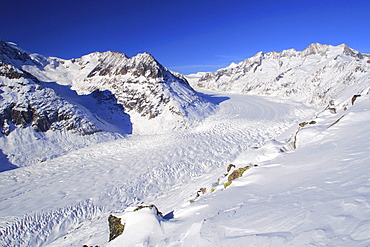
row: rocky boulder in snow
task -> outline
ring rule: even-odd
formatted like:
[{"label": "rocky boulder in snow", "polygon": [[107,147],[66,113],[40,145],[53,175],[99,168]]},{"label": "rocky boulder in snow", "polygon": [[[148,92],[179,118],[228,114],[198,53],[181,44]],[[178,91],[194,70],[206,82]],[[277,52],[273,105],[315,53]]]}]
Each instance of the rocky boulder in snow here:
[{"label": "rocky boulder in snow", "polygon": [[109,237],[109,241],[113,240],[114,239],[122,234],[124,230],[125,224],[122,224],[121,222],[121,218],[119,218],[113,215],[111,215],[108,217],[109,229],[110,234]]},{"label": "rocky boulder in snow", "polygon": [[155,205],[151,205],[147,206],[141,206],[134,208],[130,207],[125,210],[125,212],[115,215],[110,215],[108,219],[109,223],[110,235],[109,239],[110,243],[106,246],[135,246],[140,244],[149,239],[154,242],[157,242],[161,240],[163,236],[163,233],[160,225],[163,218],[162,214]]}]

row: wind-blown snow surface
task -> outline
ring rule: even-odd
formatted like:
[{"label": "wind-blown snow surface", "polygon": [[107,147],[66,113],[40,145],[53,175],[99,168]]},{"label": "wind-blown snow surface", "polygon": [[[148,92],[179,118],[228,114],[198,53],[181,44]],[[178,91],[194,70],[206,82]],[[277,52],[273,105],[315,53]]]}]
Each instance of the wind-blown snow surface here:
[{"label": "wind-blown snow surface", "polygon": [[[213,94],[205,93],[204,96],[214,103],[219,105],[219,110],[195,128],[187,131],[155,135],[132,135],[125,138],[80,149],[46,162],[1,173],[0,198],[1,244],[28,246],[48,245],[63,246],[77,246],[85,244],[103,245],[107,240],[109,235],[107,221],[110,212],[125,210],[128,205],[147,204],[155,203],[164,213],[174,210],[176,215],[182,204],[188,205],[188,200],[193,198],[200,186],[209,184],[224,172],[225,166],[242,152],[257,147],[314,114],[315,110],[300,103],[256,96]],[[168,237],[173,235],[168,231]]]},{"label": "wind-blown snow surface", "polygon": [[[41,246],[80,246],[84,245],[135,246],[228,246],[277,246],[367,246],[370,242],[370,173],[369,160],[370,132],[368,123],[370,119],[369,96],[366,91],[354,101],[354,105],[348,104],[348,98],[338,99],[337,111],[325,110],[314,116],[315,110],[298,103],[265,97],[231,94],[208,94],[212,101],[219,104],[219,110],[215,115],[208,117],[202,125],[185,133],[171,133],[160,135],[136,136],[84,148],[44,163],[1,173],[1,240],[2,245]],[[126,222],[126,230],[121,236],[109,243],[107,217],[112,212],[122,216]],[[222,178],[229,163],[241,167],[252,165],[241,178],[235,180],[225,190],[222,184],[217,185],[218,178]],[[154,203],[162,213],[172,216],[159,221],[149,211],[120,213],[128,206],[147,205]],[[296,150],[284,141],[296,133]],[[201,188],[206,188],[207,192],[197,198],[196,193]],[[297,123],[314,120],[310,123],[300,128]],[[215,191],[210,193],[212,187]]]},{"label": "wind-blown snow surface", "polygon": [[[108,246],[126,246],[118,244],[125,240],[129,247],[139,243],[145,246],[368,246],[370,242],[370,160],[369,156],[370,138],[369,130],[370,108],[369,95],[364,92],[349,109],[333,113],[328,110],[321,112],[312,120],[316,121],[303,127],[297,127],[297,149],[284,152],[278,151],[288,147],[287,143],[276,141],[270,142],[259,149],[247,150],[239,155],[233,162],[238,168],[250,164],[259,164],[246,171],[243,177],[233,181],[231,185],[224,190],[222,184],[217,186],[206,178],[193,184],[208,189],[215,188],[215,192],[202,195],[191,204],[187,203],[176,205],[173,209],[174,218],[160,221],[161,229],[155,228],[158,223],[150,221],[154,216],[148,214],[145,228],[151,230],[140,236],[132,239],[124,234],[111,242]],[[138,214],[136,219],[128,212],[122,215],[122,220],[128,226],[144,220],[140,218],[144,213]],[[284,140],[290,131],[280,136]]]}]

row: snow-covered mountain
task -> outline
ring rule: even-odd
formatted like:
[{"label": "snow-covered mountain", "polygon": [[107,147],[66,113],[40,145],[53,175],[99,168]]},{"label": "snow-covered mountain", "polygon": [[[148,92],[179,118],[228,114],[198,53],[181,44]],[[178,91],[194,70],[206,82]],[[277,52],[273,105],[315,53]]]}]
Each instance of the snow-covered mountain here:
[{"label": "snow-covered mountain", "polygon": [[185,129],[199,122],[213,110],[214,106],[200,97],[190,86],[185,78],[181,75],[170,71],[164,67],[148,53],[143,53],[129,58],[123,53],[108,51],[102,53],[96,52],[82,57],[78,59],[64,60],[56,58],[40,59],[40,56],[33,58],[43,65],[42,70],[34,66],[25,66],[24,69],[33,74],[41,80],[47,82],[55,82],[61,85],[68,85],[80,95],[90,94],[96,90],[112,92],[118,103],[123,106],[125,113],[129,114],[133,133],[145,134],[171,131],[175,129]]},{"label": "snow-covered mountain", "polygon": [[42,86],[40,82],[33,75],[15,67],[11,64],[3,62],[8,60],[5,53],[4,58],[0,57],[1,95],[0,126],[2,134],[7,136],[18,126],[25,128],[29,126],[38,132],[45,132],[49,130],[70,130],[85,135],[94,133],[100,131],[88,117],[71,104],[64,99],[60,97],[51,89]]},{"label": "snow-covered mountain", "polygon": [[312,105],[327,105],[331,100],[335,100],[345,89],[352,94],[357,94],[363,91],[364,88],[368,87],[370,79],[370,56],[359,52],[350,48],[344,44],[337,46],[325,45],[314,43],[308,46],[304,51],[297,51],[294,49],[285,50],[281,52],[258,53],[254,56],[243,61],[237,64],[233,63],[228,67],[216,71],[203,74],[198,79],[196,74],[189,77],[192,85],[196,87],[231,92],[247,94],[270,95],[299,100]]},{"label": "snow-covered mountain", "polygon": [[0,81],[1,85],[0,126],[1,130],[0,143],[2,165],[0,170],[6,170],[15,166],[23,166],[44,161],[50,158],[59,156],[69,151],[94,143],[111,140],[126,134],[137,133],[156,133],[168,131],[175,129],[185,129],[199,122],[213,110],[214,106],[200,97],[189,85],[187,81],[180,75],[175,75],[161,65],[149,54],[145,53],[129,58],[123,54],[116,52],[92,53],[79,59],[65,60],[57,58],[46,58],[39,54],[31,54],[19,48],[16,44],[0,41]]},{"label": "snow-covered mountain", "polygon": [[[7,246],[273,246],[368,246],[370,242],[370,160],[369,156],[370,136],[370,92],[368,64],[369,57],[343,45],[337,47],[314,44],[302,52],[290,50],[279,53],[262,54],[214,73],[192,75],[198,85],[207,84],[205,78],[220,73],[220,77],[208,81],[210,88],[232,92],[201,90],[202,99],[193,91],[182,77],[165,69],[148,54],[140,54],[131,58],[116,52],[93,53],[78,59],[66,60],[27,53],[15,45],[3,42],[0,51],[1,65],[0,70],[1,122],[0,147],[5,155],[0,155],[0,165],[6,159],[12,161],[0,176],[0,246]],[[261,82],[259,87],[254,84],[248,95],[243,89],[249,78]],[[120,234],[110,231],[111,222],[119,223]],[[32,165],[17,169],[9,170],[15,162]],[[234,74],[227,75],[227,71],[240,72],[240,82]],[[292,83],[285,87],[279,82],[290,79]],[[287,71],[279,80],[274,80],[281,71]],[[127,135],[123,138],[116,138],[134,132],[146,135]],[[168,131],[188,127],[187,131]],[[218,87],[224,78],[226,84]],[[216,105],[218,110],[209,114]]]},{"label": "snow-covered mountain", "polygon": [[[52,89],[44,86],[36,77],[20,68],[22,64],[33,64],[31,58],[27,53],[15,48],[10,44],[0,41],[0,128],[1,132],[0,137],[0,147],[2,153],[0,170],[5,170],[19,166],[23,166],[44,161],[49,158],[64,154],[68,150],[86,145],[85,143],[91,142],[96,143],[92,139],[100,139],[109,140],[113,136],[108,135],[103,138],[103,134],[99,133],[103,131],[101,124],[92,115],[61,97]],[[97,134],[93,137],[86,137],[93,134]]]}]

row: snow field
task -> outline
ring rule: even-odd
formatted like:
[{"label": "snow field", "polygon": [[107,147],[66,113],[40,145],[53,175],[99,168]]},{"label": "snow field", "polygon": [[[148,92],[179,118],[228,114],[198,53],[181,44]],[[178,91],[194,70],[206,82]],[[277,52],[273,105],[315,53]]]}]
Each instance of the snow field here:
[{"label": "snow field", "polygon": [[[332,123],[332,117],[322,118],[317,125],[307,126],[307,131],[312,134],[303,136],[298,135],[297,139],[306,139],[296,150],[280,154],[259,164],[259,166],[249,169],[243,177],[235,181],[225,190],[202,196],[195,202],[186,207],[190,215],[169,233],[171,246],[188,246],[183,238],[184,234],[195,241],[190,246],[260,246],[367,246],[370,242],[370,235],[368,230],[370,226],[370,186],[369,177],[370,171],[368,154],[370,141],[368,122],[370,116],[368,95],[364,95],[338,123],[328,128]],[[313,138],[316,132],[310,131],[311,128],[322,128],[321,138],[317,139]],[[236,160],[244,159],[245,154],[241,154]],[[181,219],[184,211],[177,218],[175,209],[175,219]]]},{"label": "snow field", "polygon": [[[67,226],[57,234],[50,235],[40,227],[38,234],[43,235],[50,245],[69,246],[88,244],[94,245],[106,242],[108,237],[107,218],[110,212],[121,211],[130,205],[145,204],[154,204],[164,213],[170,212],[182,204],[188,205],[189,200],[193,198],[199,188],[212,183],[223,173],[230,161],[234,160],[242,152],[256,146],[260,147],[266,141],[281,133],[290,126],[295,125],[313,115],[314,110],[299,103],[275,101],[271,98],[265,97],[225,94],[212,94],[204,92],[206,96],[219,105],[219,111],[207,118],[196,129],[159,135],[134,135],[121,139],[91,146],[71,152],[61,157],[35,165],[1,173],[1,198],[2,203],[0,214],[3,222],[15,216],[21,218],[27,214],[47,214],[68,207],[77,205],[88,198],[97,208],[102,208],[102,212],[95,216],[95,220],[84,220],[76,230],[75,223]],[[20,233],[14,233],[14,239]],[[7,238],[1,241],[12,241]],[[51,221],[58,222],[58,218]]]}]

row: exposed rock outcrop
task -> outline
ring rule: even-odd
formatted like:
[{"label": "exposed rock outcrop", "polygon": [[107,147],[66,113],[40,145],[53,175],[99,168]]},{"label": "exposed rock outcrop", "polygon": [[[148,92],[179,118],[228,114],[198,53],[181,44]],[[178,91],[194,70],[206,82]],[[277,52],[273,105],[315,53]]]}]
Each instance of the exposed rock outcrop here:
[{"label": "exposed rock outcrop", "polygon": [[109,237],[109,241],[110,241],[121,235],[124,232],[125,224],[121,224],[121,218],[115,217],[117,216],[110,215],[108,219],[109,225],[109,230],[110,234]]},{"label": "exposed rock outcrop", "polygon": [[1,73],[0,78],[0,95],[1,99],[0,108],[0,125],[1,131],[4,135],[8,135],[14,128],[18,127],[25,128],[30,126],[36,131],[45,132],[49,130],[69,130],[84,135],[91,134],[100,131],[88,117],[76,107],[57,95],[52,89],[44,88],[35,78],[11,65],[1,64],[0,69]]},{"label": "exposed rock outcrop", "polygon": [[162,214],[155,205],[142,205],[138,207],[132,207],[126,208],[124,212],[115,214],[116,215],[110,215],[108,220],[109,222],[110,233],[109,242],[107,246],[131,246],[142,245],[143,241],[145,241],[150,238],[154,246],[156,241],[157,242],[161,240],[163,233],[161,227],[161,221],[164,221]]}]

